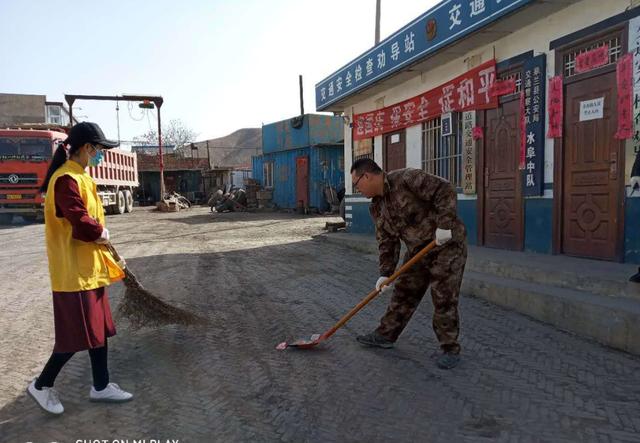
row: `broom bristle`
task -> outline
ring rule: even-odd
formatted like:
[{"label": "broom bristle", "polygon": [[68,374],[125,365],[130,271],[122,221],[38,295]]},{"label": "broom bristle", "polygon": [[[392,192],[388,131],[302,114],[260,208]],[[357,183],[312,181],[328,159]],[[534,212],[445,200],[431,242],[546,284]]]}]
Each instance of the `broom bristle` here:
[{"label": "broom bristle", "polygon": [[200,317],[187,311],[170,305],[153,295],[140,284],[135,276],[126,268],[124,281],[126,288],[124,296],[118,308],[118,312],[129,319],[132,328],[137,329],[143,327],[153,327],[171,324],[190,325],[203,324],[204,320]]}]

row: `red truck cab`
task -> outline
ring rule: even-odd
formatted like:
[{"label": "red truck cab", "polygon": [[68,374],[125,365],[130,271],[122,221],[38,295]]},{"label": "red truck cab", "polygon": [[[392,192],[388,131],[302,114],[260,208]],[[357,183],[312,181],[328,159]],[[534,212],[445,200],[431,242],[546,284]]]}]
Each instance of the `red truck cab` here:
[{"label": "red truck cab", "polygon": [[45,177],[49,163],[56,148],[68,136],[61,130],[21,129],[0,129],[0,223],[10,223],[14,215],[19,215],[30,221],[42,219],[44,212],[44,194],[39,191]]}]

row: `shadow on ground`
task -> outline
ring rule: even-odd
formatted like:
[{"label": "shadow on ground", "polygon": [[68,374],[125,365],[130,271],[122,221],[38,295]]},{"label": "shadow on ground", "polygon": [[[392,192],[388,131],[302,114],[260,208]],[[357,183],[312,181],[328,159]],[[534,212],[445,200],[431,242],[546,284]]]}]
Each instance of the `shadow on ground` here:
[{"label": "shadow on ground", "polygon": [[[0,410],[0,433],[4,441],[75,441],[82,438],[178,439],[182,442],[203,441],[473,441],[513,437],[561,441],[600,432],[625,432],[624,423],[601,418],[585,401],[606,409],[626,400],[629,413],[639,412],[640,383],[627,378],[640,370],[640,360],[593,344],[477,300],[464,298],[462,304],[464,360],[461,366],[448,373],[435,368],[432,358],[439,351],[431,330],[431,307],[426,299],[395,349],[385,351],[362,348],[354,340],[355,334],[371,330],[384,311],[387,298],[377,299],[323,346],[310,351],[275,351],[277,342],[324,331],[368,293],[377,275],[376,264],[345,248],[318,241],[305,241],[240,251],[199,254],[168,254],[127,260],[130,267],[149,290],[173,304],[196,312],[210,320],[206,327],[168,327],[131,331],[124,320],[118,321],[118,335],[110,341],[111,378],[136,394],[134,401],[123,405],[92,404],[87,399],[91,376],[86,352],[75,356],[62,373],[57,384],[67,411],[60,417],[45,416],[25,394]],[[593,382],[581,375],[590,363],[606,369],[607,377]],[[114,310],[124,291],[120,283],[110,289]],[[567,402],[567,393],[585,403]]]}]

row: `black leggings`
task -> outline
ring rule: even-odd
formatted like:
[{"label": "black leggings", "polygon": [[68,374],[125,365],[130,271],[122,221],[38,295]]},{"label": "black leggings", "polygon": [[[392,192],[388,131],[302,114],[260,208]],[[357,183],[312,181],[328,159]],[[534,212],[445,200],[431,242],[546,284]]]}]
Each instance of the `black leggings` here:
[{"label": "black leggings", "polygon": [[[105,346],[88,350],[91,362],[93,379],[93,385],[96,390],[102,390],[109,384],[108,361],[108,350],[106,340]],[[72,352],[68,353],[52,353],[41,374],[36,381],[35,386],[38,390],[44,387],[53,387],[55,380],[63,366],[68,362],[75,353]]]}]

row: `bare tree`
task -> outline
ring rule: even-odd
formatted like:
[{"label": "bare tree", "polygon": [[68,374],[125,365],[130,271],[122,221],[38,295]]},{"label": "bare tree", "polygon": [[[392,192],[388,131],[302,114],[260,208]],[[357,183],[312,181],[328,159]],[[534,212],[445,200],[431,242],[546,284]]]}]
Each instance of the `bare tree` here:
[{"label": "bare tree", "polygon": [[[195,131],[185,125],[185,123],[180,119],[174,119],[162,125],[162,142],[163,146],[174,146],[178,155],[184,156],[185,149],[184,145],[195,141],[198,135]],[[158,142],[158,137],[157,130],[152,129],[140,136],[134,137],[134,141],[138,143],[153,146],[157,146]]]}]

